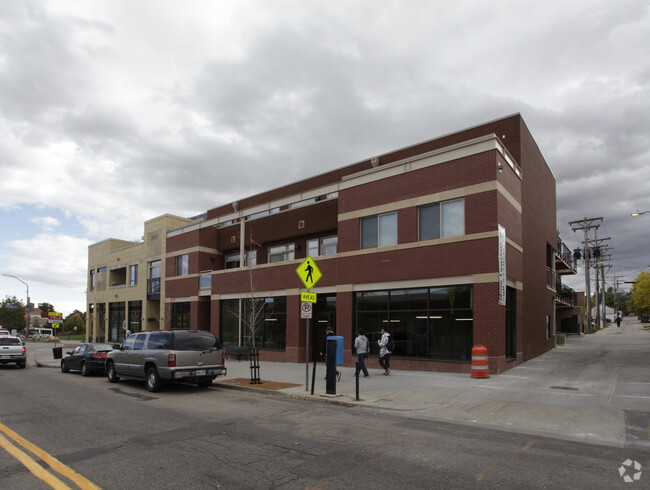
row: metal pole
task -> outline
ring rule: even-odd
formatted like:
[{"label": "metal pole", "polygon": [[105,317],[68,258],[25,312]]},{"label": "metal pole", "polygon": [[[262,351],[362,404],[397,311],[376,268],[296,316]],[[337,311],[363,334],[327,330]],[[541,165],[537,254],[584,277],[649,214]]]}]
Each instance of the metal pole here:
[{"label": "metal pole", "polygon": [[355,379],[356,393],[356,401],[360,401],[359,395],[360,381],[359,383],[360,375],[360,370],[361,370],[359,362],[357,362],[356,365],[355,375],[356,381]]},{"label": "metal pole", "polygon": [[306,381],[305,390],[309,392],[309,339],[310,323],[310,319],[307,319],[306,322]]},{"label": "metal pole", "polygon": [[9,274],[3,274],[3,276],[11,277],[23,283],[26,287],[27,301],[25,309],[26,315],[26,320],[25,337],[29,336],[30,313],[30,307],[29,288],[28,284],[17,277]]},{"label": "metal pole", "polygon": [[604,260],[601,264],[601,283],[602,287],[601,292],[602,317],[603,329],[607,326],[606,314],[605,289],[606,289],[605,282],[605,274],[604,269],[605,267]]},{"label": "metal pole", "polygon": [[586,296],[587,318],[588,318],[587,333],[592,333],[591,297],[590,286],[590,276],[589,269],[590,255],[588,235],[587,219],[585,217],[584,222],[584,232],[585,254],[584,260],[585,262],[585,282]]}]

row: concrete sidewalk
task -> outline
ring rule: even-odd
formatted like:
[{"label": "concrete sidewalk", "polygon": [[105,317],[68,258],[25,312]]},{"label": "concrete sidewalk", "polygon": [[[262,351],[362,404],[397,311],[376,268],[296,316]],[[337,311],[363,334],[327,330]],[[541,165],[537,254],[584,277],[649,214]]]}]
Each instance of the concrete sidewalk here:
[{"label": "concrete sidewalk", "polygon": [[[454,422],[618,447],[628,447],[650,453],[650,438],[648,434],[650,423],[650,325],[640,323],[636,318],[626,317],[619,329],[614,324],[592,335],[568,336],[566,345],[558,347],[503,374],[484,379],[474,379],[464,374],[399,371],[392,370],[389,376],[383,376],[375,357],[368,361],[370,378],[359,377],[359,400],[356,400],[356,379],[353,368],[338,368],[342,373],[336,396],[326,395],[324,364],[318,363],[313,396],[311,395],[312,365],[307,369],[305,364],[260,362],[261,385],[251,385],[249,362],[228,359],[228,376],[216,380],[212,386],[279,394],[322,402],[338,403],[377,410],[392,411],[413,417]],[[61,361],[42,358],[34,360],[40,367],[58,367]],[[64,341],[64,355],[70,344]]]}]

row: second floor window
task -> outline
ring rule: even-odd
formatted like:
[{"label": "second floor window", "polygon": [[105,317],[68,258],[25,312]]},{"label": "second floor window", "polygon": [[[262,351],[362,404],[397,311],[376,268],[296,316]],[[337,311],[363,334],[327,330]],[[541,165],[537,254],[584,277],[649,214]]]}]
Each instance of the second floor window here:
[{"label": "second floor window", "polygon": [[135,265],[130,265],[129,268],[129,286],[133,286],[137,285],[138,281],[138,266],[137,264]]},{"label": "second floor window", "polygon": [[307,255],[313,257],[321,255],[326,255],[333,254],[337,253],[337,247],[338,239],[337,235],[332,237],[327,237],[319,239],[315,239],[307,240]]},{"label": "second floor window", "polygon": [[271,263],[292,260],[295,258],[294,245],[293,243],[289,244],[272,247],[268,248],[268,262]]},{"label": "second floor window", "polygon": [[189,258],[187,254],[176,256],[176,275],[179,276],[187,275],[189,272],[188,263],[189,265]]},{"label": "second floor window", "polygon": [[240,254],[230,254],[225,256],[225,268],[227,269],[231,269],[240,267]]},{"label": "second floor window", "polygon": [[425,240],[438,239],[438,238],[461,235],[465,234],[464,217],[464,199],[460,199],[451,201],[419,207],[419,240]]},{"label": "second floor window", "polygon": [[160,280],[161,282],[161,260],[153,261],[148,263],[148,293],[153,294],[160,293],[161,287]]},{"label": "second floor window", "polygon": [[361,248],[365,249],[397,244],[397,212],[392,212],[384,214],[366,217],[361,219]]}]

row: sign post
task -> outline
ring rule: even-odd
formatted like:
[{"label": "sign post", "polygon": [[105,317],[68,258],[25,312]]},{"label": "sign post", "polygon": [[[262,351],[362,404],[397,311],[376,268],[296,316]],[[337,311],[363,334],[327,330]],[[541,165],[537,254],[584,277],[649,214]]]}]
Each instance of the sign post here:
[{"label": "sign post", "polygon": [[301,292],[301,318],[306,320],[306,381],[305,390],[309,391],[309,343],[310,321],[313,315],[312,307],[312,303],[316,303],[316,294],[309,292],[323,275],[310,255],[297,267],[296,272],[308,291],[307,293]]},{"label": "sign post", "polygon": [[54,347],[56,348],[57,329],[58,329],[63,319],[63,314],[59,312],[49,312],[48,314],[48,318],[49,322],[54,330]]}]

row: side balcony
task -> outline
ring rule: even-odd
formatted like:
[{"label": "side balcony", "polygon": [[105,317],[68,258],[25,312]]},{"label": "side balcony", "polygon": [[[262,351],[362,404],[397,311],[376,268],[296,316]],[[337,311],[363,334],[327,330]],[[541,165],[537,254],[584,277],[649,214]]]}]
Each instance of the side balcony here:
[{"label": "side balcony", "polygon": [[576,260],[573,256],[572,252],[563,242],[558,235],[557,242],[557,249],[555,252],[555,272],[559,275],[569,275],[567,274],[575,275],[577,272],[577,267]]}]

